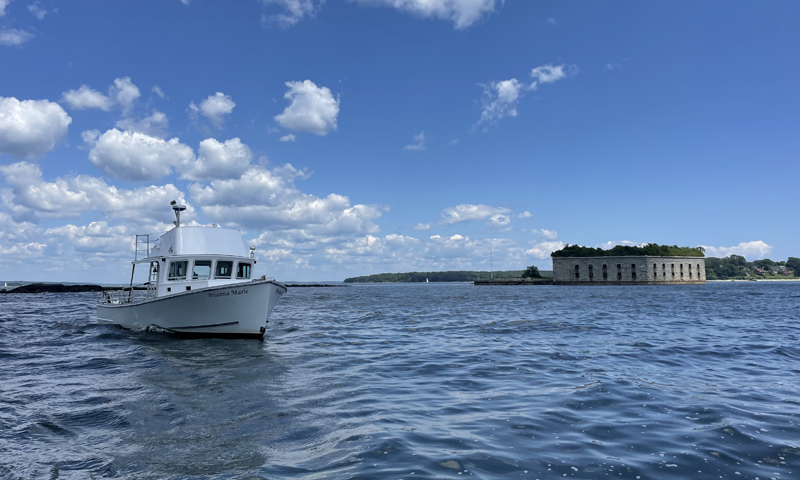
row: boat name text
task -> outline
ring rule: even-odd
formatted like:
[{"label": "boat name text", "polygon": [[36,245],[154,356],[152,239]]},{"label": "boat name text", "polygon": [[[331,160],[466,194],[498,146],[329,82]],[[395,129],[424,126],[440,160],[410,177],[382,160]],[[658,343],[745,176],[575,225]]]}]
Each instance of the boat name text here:
[{"label": "boat name text", "polygon": [[222,297],[236,295],[243,295],[248,293],[248,289],[241,289],[237,290],[236,289],[232,290],[223,292],[212,292],[208,293],[209,297]]}]

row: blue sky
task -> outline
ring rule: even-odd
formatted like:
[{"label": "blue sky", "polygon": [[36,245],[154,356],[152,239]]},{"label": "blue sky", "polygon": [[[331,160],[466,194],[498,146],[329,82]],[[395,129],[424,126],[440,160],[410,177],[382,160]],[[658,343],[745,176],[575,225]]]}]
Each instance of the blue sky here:
[{"label": "blue sky", "polygon": [[749,259],[800,256],[794,183],[798,173],[800,85],[800,5],[796,2],[570,2],[505,0],[291,0],[104,2],[0,1],[0,279],[125,282],[133,234],[166,231],[171,220],[168,201],[181,195],[190,207],[187,220],[199,224],[219,223],[241,229],[260,257],[258,273],[288,280],[328,280],[386,271],[487,269],[491,244],[495,269],[549,268],[549,253],[567,242],[594,246],[649,242],[707,247],[709,255],[745,254]]}]

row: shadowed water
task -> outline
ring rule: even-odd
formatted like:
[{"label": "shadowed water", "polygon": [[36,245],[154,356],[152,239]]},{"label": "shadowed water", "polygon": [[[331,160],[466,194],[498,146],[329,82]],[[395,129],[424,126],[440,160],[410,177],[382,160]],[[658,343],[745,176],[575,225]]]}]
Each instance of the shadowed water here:
[{"label": "shadowed water", "polygon": [[160,332],[134,332],[95,323],[94,306],[98,294],[0,295],[0,478],[84,479],[91,478],[456,478],[685,478],[800,479],[800,284],[749,283],[694,286],[589,287],[477,287],[466,284],[360,285],[347,288],[291,288],[273,312],[266,340],[182,340]]}]

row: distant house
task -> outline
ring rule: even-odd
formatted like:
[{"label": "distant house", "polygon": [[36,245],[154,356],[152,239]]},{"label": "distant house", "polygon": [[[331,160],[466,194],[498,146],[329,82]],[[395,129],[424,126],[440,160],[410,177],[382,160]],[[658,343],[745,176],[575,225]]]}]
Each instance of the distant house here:
[{"label": "distant house", "polygon": [[755,269],[754,269],[756,273],[765,274],[769,273],[769,271],[767,270],[756,267]]}]

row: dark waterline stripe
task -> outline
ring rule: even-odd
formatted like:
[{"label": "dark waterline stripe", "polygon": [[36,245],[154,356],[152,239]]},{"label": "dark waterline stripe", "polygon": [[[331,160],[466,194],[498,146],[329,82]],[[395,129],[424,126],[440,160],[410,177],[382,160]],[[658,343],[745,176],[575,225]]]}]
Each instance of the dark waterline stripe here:
[{"label": "dark waterline stripe", "polygon": [[168,329],[166,330],[172,330],[170,331],[187,329],[206,328],[224,326],[230,325],[234,325],[239,323],[240,322],[236,321],[233,322],[222,323],[214,324],[200,325],[196,326],[180,327],[176,327]]}]

